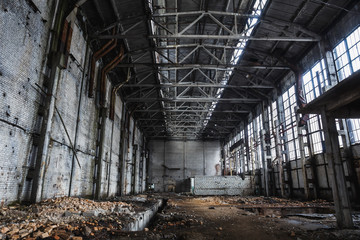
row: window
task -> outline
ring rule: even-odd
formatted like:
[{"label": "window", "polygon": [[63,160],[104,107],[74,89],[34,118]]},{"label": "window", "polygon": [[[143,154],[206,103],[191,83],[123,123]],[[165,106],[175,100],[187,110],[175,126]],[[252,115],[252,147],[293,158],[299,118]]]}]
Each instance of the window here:
[{"label": "window", "polygon": [[348,125],[348,129],[350,137],[350,142],[351,144],[355,144],[360,143],[360,119],[348,119],[347,121]]},{"label": "window", "polygon": [[321,116],[319,115],[314,114],[310,114],[309,117],[308,128],[309,126],[309,134],[312,142],[313,152],[315,154],[322,153],[323,151],[323,145],[324,137],[322,129]]},{"label": "window", "polygon": [[360,69],[360,27],[359,27],[336,46],[333,51],[337,73],[338,77],[340,81],[346,78],[356,71]]},{"label": "window", "polygon": [[[232,64],[237,64],[242,55],[243,51],[243,48],[247,45],[248,39],[243,38],[245,39],[240,39],[236,45],[236,48],[232,55],[230,62]],[[242,33],[240,33],[244,36],[251,36],[253,31],[255,27],[258,23],[259,22],[259,18],[248,18],[245,26]],[[256,15],[261,16],[263,10],[268,0],[256,0],[254,3],[251,13],[252,14]],[[225,71],[225,73],[221,81],[221,84],[226,85],[232,75],[234,68],[232,67]],[[207,118],[210,118],[217,104],[217,101],[213,101],[211,107],[207,115]],[[216,95],[216,98],[220,98],[224,90],[224,88],[218,88]],[[203,121],[203,126],[206,127],[209,121],[207,120]]]},{"label": "window", "polygon": [[[308,71],[303,75],[303,80],[305,96],[307,103],[311,102],[311,101],[320,96],[323,92],[323,88],[328,85],[328,77],[325,70],[325,63],[323,59],[318,62]],[[313,154],[323,153],[323,145],[324,137],[322,129],[321,120],[321,116],[314,114],[310,114],[308,123],[309,129],[309,135],[310,135],[313,152]]]},{"label": "window", "polygon": [[282,96],[284,107],[284,117],[285,115],[284,132],[286,133],[287,141],[288,152],[289,156],[289,160],[293,160],[297,159],[300,155],[299,149],[299,145],[297,137],[298,136],[297,132],[297,128],[296,117],[294,109],[296,105],[295,87],[293,85],[292,87],[282,95]]},{"label": "window", "polygon": [[278,120],[277,115],[277,104],[275,100],[273,103],[272,101],[272,112],[269,111],[270,129],[270,139],[271,143],[270,149],[271,147],[271,152],[272,160],[275,160],[276,158],[276,144],[275,137],[273,133],[274,133],[277,126],[275,125],[275,121],[277,121]]},{"label": "window", "polygon": [[323,88],[328,85],[328,79],[327,74],[325,68],[325,64],[324,60],[322,60],[317,63],[307,72],[303,75],[303,80],[305,96],[307,103],[311,102],[313,100],[319,96],[323,93]]},{"label": "window", "polygon": [[251,162],[255,159],[254,150],[254,143],[253,126],[253,122],[250,122],[247,126],[248,135],[248,139],[249,153],[250,154],[248,159],[249,167],[248,165],[248,170],[253,170],[253,164],[255,163]]},{"label": "window", "polygon": [[[337,71],[338,77],[340,81],[344,79],[360,69],[360,27],[355,30],[334,48],[333,53],[334,53],[335,63]],[[350,139],[351,144],[355,144],[360,143],[360,119],[347,119],[346,123],[347,122]]]},{"label": "window", "polygon": [[256,128],[256,130],[255,134],[256,138],[254,142],[255,146],[254,147],[256,150],[257,168],[261,168],[263,167],[262,162],[262,158],[261,137],[260,132],[263,128],[262,118],[262,114],[259,115],[259,116],[255,118]]}]

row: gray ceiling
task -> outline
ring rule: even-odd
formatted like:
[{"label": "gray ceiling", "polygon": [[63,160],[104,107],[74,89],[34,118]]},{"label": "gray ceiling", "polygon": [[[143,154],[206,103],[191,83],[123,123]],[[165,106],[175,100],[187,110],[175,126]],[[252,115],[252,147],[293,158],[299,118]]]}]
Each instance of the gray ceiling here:
[{"label": "gray ceiling", "polygon": [[[310,48],[316,44],[336,19],[344,12],[343,8],[347,8],[357,1],[351,0],[336,1],[304,0],[263,0],[267,5],[259,4],[263,11],[261,15],[253,9],[258,1],[252,0],[155,0],[151,1],[137,0],[88,0],[81,8],[81,12],[86,18],[94,50],[98,49],[114,37],[126,47],[126,57],[109,75],[114,85],[124,82],[130,72],[129,81],[118,90],[129,111],[137,121],[138,125],[148,138],[220,139],[226,137],[258,104],[267,99],[272,89],[276,87],[282,77],[290,71],[289,65],[298,62]],[[103,57],[103,62],[110,62],[120,50],[118,46],[110,53]],[[248,25],[252,19],[257,19],[255,25]],[[241,56],[234,59],[235,52]],[[112,34],[115,27],[116,33]]]}]

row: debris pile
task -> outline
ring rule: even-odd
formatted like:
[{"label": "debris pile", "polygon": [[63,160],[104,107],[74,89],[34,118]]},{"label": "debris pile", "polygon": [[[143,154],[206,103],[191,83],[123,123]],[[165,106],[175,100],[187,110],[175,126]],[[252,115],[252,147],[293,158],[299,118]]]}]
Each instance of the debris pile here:
[{"label": "debris pile", "polygon": [[47,239],[82,239],[82,237],[89,238],[96,236],[110,234],[114,234],[123,228],[124,224],[132,220],[133,216],[136,212],[138,206],[120,201],[107,201],[99,202],[87,199],[70,197],[60,197],[62,198],[49,199],[29,206],[15,205],[1,208],[0,213],[0,239]]},{"label": "debris pile", "polygon": [[214,204],[218,204],[247,205],[260,205],[263,207],[301,207],[318,207],[333,206],[333,203],[325,200],[319,199],[311,201],[302,201],[291,199],[280,198],[276,197],[252,196],[245,197],[231,196],[221,196],[217,197],[204,197],[199,199],[206,202],[213,202]]},{"label": "debris pile", "polygon": [[172,212],[168,213],[167,212],[157,213],[156,219],[153,224],[152,231],[157,232],[161,232],[167,229],[183,228],[192,227],[196,226],[203,225],[204,220],[196,216],[183,213]]}]

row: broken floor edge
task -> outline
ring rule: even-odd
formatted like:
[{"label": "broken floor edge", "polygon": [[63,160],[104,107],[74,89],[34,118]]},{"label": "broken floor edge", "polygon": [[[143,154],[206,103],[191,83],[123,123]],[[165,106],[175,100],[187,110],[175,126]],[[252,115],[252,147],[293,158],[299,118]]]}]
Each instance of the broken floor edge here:
[{"label": "broken floor edge", "polygon": [[145,229],[157,213],[160,207],[161,208],[163,206],[164,200],[162,199],[158,199],[155,204],[154,204],[148,209],[144,211],[138,213],[132,216],[135,218],[133,222],[130,222],[127,224],[128,225],[123,227],[123,231],[141,231]]}]

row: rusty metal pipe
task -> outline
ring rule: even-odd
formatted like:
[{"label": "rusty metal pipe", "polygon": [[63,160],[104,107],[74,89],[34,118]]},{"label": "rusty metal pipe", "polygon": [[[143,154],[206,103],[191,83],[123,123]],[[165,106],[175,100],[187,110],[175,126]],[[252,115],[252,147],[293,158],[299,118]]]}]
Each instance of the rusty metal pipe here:
[{"label": "rusty metal pipe", "polygon": [[119,89],[129,81],[131,77],[130,72],[130,68],[128,68],[128,70],[127,79],[123,82],[119,84],[118,85],[113,87],[111,94],[110,111],[109,118],[112,120],[114,120],[115,110],[115,104],[116,94]]},{"label": "rusty metal pipe", "polygon": [[[89,84],[88,97],[92,98],[93,96],[94,98],[94,92],[95,74],[96,62],[105,55],[115,48],[117,44],[117,40],[112,39],[104,45],[104,46],[94,53],[92,59],[91,64],[90,77]],[[115,34],[115,27],[113,30],[113,34]]]},{"label": "rusty metal pipe", "polygon": [[121,49],[119,54],[108,64],[103,68],[101,74],[100,93],[100,104],[103,108],[105,106],[106,92],[106,76],[108,72],[109,72],[115,67],[123,60],[124,56],[124,49],[122,45],[121,48]]}]

